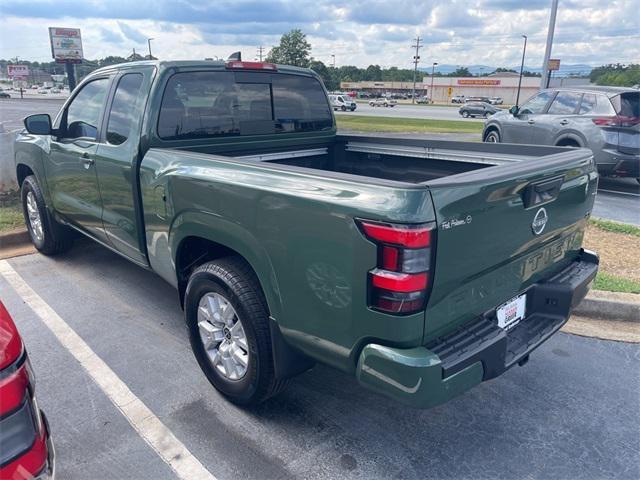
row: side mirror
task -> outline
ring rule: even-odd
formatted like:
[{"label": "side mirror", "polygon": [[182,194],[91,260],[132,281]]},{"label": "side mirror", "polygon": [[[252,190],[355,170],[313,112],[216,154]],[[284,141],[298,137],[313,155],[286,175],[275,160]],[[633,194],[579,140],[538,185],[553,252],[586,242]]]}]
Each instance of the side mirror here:
[{"label": "side mirror", "polygon": [[52,133],[52,129],[51,118],[49,114],[36,114],[28,116],[24,120],[24,124],[26,129],[28,133],[36,135],[49,135]]},{"label": "side mirror", "polygon": [[519,108],[516,104],[509,109],[509,111],[514,117],[518,115],[519,111]]}]

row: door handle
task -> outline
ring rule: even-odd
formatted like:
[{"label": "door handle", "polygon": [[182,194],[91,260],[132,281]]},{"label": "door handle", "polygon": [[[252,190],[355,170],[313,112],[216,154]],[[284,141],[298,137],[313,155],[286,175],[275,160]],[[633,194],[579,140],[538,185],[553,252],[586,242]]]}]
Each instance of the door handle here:
[{"label": "door handle", "polygon": [[535,124],[535,120],[531,119],[529,121],[528,119],[528,124]]},{"label": "door handle", "polygon": [[564,119],[559,122],[561,126],[562,124],[563,126],[568,124],[569,122],[568,120]]},{"label": "door handle", "polygon": [[91,168],[89,167],[94,164],[95,160],[90,157],[88,153],[84,152],[81,156],[81,160],[83,164],[85,169]]}]

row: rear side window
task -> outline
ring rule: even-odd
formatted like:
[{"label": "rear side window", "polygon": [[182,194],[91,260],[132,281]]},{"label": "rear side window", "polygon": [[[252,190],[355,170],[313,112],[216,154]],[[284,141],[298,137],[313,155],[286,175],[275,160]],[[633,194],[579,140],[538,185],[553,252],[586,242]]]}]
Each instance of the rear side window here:
[{"label": "rear side window", "polygon": [[579,114],[584,115],[612,115],[614,114],[610,100],[604,95],[585,93],[583,96],[579,111]]},{"label": "rear side window", "polygon": [[255,74],[255,83],[251,82],[253,75],[243,74],[237,82],[235,72],[186,72],[173,75],[168,82],[163,97],[158,123],[158,135],[165,139],[184,139],[210,137],[267,134],[313,130],[332,128],[333,123],[330,109],[320,83],[313,78],[281,74]]},{"label": "rear side window", "polygon": [[131,116],[133,111],[132,107],[136,102],[144,75],[136,73],[137,74],[126,74],[119,80],[112,104],[109,116],[106,138],[107,142],[113,145],[119,145],[125,142],[130,135],[130,133],[134,118]]},{"label": "rear side window", "polygon": [[548,114],[563,115],[567,115],[575,113],[582,97],[582,93],[566,92],[561,91],[556,96],[548,110]]},{"label": "rear side window", "polygon": [[616,114],[624,117],[639,118],[640,116],[640,92],[627,92],[629,93],[624,93],[611,98],[611,101],[615,109]]}]

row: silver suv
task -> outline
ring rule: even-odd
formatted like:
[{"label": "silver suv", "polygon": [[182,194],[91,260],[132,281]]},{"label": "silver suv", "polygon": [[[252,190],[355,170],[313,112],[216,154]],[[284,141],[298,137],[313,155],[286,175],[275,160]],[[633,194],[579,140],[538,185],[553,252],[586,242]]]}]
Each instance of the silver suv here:
[{"label": "silver suv", "polygon": [[549,145],[590,148],[593,152],[600,174],[604,176],[629,177],[640,179],[640,92],[631,88],[609,87],[560,88],[543,90],[531,98],[520,108],[513,106],[511,110],[497,113],[484,123],[483,142],[495,142]]}]

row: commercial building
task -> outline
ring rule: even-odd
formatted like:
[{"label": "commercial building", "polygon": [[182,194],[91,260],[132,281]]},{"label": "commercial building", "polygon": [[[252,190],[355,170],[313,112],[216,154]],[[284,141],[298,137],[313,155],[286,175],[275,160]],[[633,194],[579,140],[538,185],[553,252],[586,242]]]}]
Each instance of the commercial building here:
[{"label": "commercial building", "polygon": [[[501,97],[506,105],[515,103],[517,94],[519,74],[510,72],[504,72],[481,77],[464,77],[424,76],[422,82],[416,84],[416,94],[430,97],[437,103],[445,103],[450,102],[452,97],[458,95],[470,96]],[[384,95],[391,93],[397,93],[402,94],[411,93],[413,88],[413,82],[384,82],[365,81],[361,82],[341,82],[341,89],[367,92]],[[529,98],[539,90],[540,84],[540,77],[523,77],[520,96],[521,102]],[[588,80],[580,80],[581,84],[588,83]]]}]

